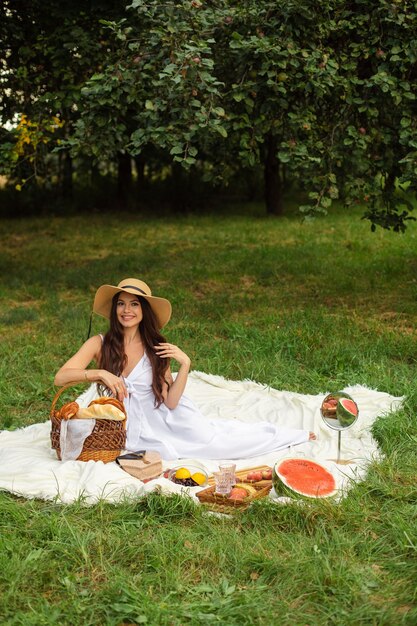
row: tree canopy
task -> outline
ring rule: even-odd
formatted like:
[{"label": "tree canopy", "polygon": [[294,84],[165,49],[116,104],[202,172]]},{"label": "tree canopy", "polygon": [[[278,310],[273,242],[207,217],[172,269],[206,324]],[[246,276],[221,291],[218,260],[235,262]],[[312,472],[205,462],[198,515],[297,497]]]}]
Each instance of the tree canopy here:
[{"label": "tree canopy", "polygon": [[138,169],[151,162],[160,168],[180,164],[185,170],[196,171],[206,180],[225,183],[237,174],[263,169],[266,211],[277,214],[283,211],[283,191],[291,181],[309,197],[300,207],[307,216],[326,211],[334,200],[367,205],[365,216],[375,225],[401,232],[410,216],[417,187],[416,46],[417,2],[406,0],[384,0],[380,2],[328,0],[318,3],[307,0],[272,1],[180,0],[133,0],[126,8],[123,3],[92,3],[86,11],[84,2],[47,9],[42,3],[17,0],[3,4],[1,33],[6,44],[2,59],[3,94],[0,104],[3,124],[18,119],[19,125],[3,131],[2,159],[16,179],[39,175],[40,165],[53,150],[57,150],[71,180],[71,158],[88,159],[90,163],[119,162],[119,174],[135,159]]}]

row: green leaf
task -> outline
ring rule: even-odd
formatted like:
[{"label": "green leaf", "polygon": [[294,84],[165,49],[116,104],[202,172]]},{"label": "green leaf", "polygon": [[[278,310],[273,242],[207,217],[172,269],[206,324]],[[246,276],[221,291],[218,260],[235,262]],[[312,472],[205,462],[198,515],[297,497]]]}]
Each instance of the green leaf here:
[{"label": "green leaf", "polygon": [[411,118],[407,117],[403,117],[400,122],[401,127],[406,128],[410,126],[411,124]]},{"label": "green leaf", "polygon": [[229,135],[228,134],[226,130],[223,126],[219,125],[215,125],[214,127],[217,132],[223,137],[225,138]]},{"label": "green leaf", "polygon": [[330,207],[332,203],[332,199],[330,197],[324,196],[321,199],[320,203],[322,207],[327,208],[329,208]]},{"label": "green leaf", "polygon": [[291,160],[291,156],[288,152],[284,151],[280,151],[278,154],[279,161],[282,163],[289,163]]},{"label": "green leaf", "polygon": [[170,63],[165,67],[161,73],[162,75],[165,74],[174,74],[172,73],[178,69],[178,68],[176,64]]}]

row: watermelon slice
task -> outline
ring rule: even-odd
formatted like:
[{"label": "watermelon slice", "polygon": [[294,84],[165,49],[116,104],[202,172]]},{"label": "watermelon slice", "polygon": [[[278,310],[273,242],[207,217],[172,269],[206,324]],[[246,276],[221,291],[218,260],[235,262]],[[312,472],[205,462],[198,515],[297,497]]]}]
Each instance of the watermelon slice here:
[{"label": "watermelon slice", "polygon": [[358,408],[356,404],[352,399],[340,398],[337,404],[336,415],[339,421],[342,426],[347,427],[353,424],[356,419],[358,415]]},{"label": "watermelon slice", "polygon": [[333,496],[337,493],[335,478],[325,467],[314,461],[302,458],[290,458],[279,461],[274,465],[273,472],[273,484],[277,495],[289,495],[293,497],[296,495],[308,498],[325,498]]}]

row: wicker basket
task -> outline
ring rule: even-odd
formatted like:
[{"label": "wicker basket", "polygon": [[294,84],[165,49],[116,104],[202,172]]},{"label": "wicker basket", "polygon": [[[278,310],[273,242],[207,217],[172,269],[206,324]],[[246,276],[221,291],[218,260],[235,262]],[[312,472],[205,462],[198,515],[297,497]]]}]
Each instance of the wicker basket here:
[{"label": "wicker basket", "polygon": [[[85,439],[81,453],[76,460],[85,461],[102,461],[106,463],[114,461],[121,453],[125,449],[126,439],[126,425],[127,419],[121,420],[113,420],[97,419],[92,433]],[[52,447],[56,452],[59,459],[61,459],[60,448],[60,435],[62,418],[59,417],[58,412],[55,408],[58,400],[63,391],[72,385],[70,384],[62,387],[58,390],[53,399],[50,413],[51,425],[51,441]]]},{"label": "wicker basket", "polygon": [[[208,479],[209,487],[196,493],[197,498],[199,499],[200,503],[204,504],[213,511],[228,512],[247,509],[253,501],[268,496],[272,487],[272,480],[263,480],[248,483],[256,489],[256,494],[254,494],[244,500],[232,500],[226,496],[215,493],[214,478],[212,477]],[[237,482],[246,482],[246,477],[249,472],[271,470],[270,466],[264,465],[246,468],[235,472]]]},{"label": "wicker basket", "polygon": [[247,508],[253,501],[267,496],[270,492],[272,483],[265,485],[261,485],[259,486],[255,484],[251,485],[256,489],[257,493],[243,500],[232,500],[226,496],[215,493],[215,487],[212,486],[202,491],[196,493],[197,498],[200,500],[200,503],[210,505],[215,505],[215,510],[229,510],[238,509],[242,510]]}]

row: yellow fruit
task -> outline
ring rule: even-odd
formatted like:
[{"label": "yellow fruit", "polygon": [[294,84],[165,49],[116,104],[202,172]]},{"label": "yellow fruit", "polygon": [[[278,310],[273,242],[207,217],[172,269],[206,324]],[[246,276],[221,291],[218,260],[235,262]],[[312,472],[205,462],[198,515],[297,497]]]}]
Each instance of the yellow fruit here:
[{"label": "yellow fruit", "polygon": [[191,477],[191,474],[189,470],[185,468],[180,468],[176,471],[175,476],[175,478],[180,479],[186,479]]},{"label": "yellow fruit", "polygon": [[206,481],[206,477],[203,473],[199,472],[195,472],[191,477],[198,485],[203,485]]},{"label": "yellow fruit", "polygon": [[253,496],[257,494],[257,490],[252,485],[245,483],[236,483],[235,486],[236,487],[244,489],[247,491],[248,495],[252,495]]}]

